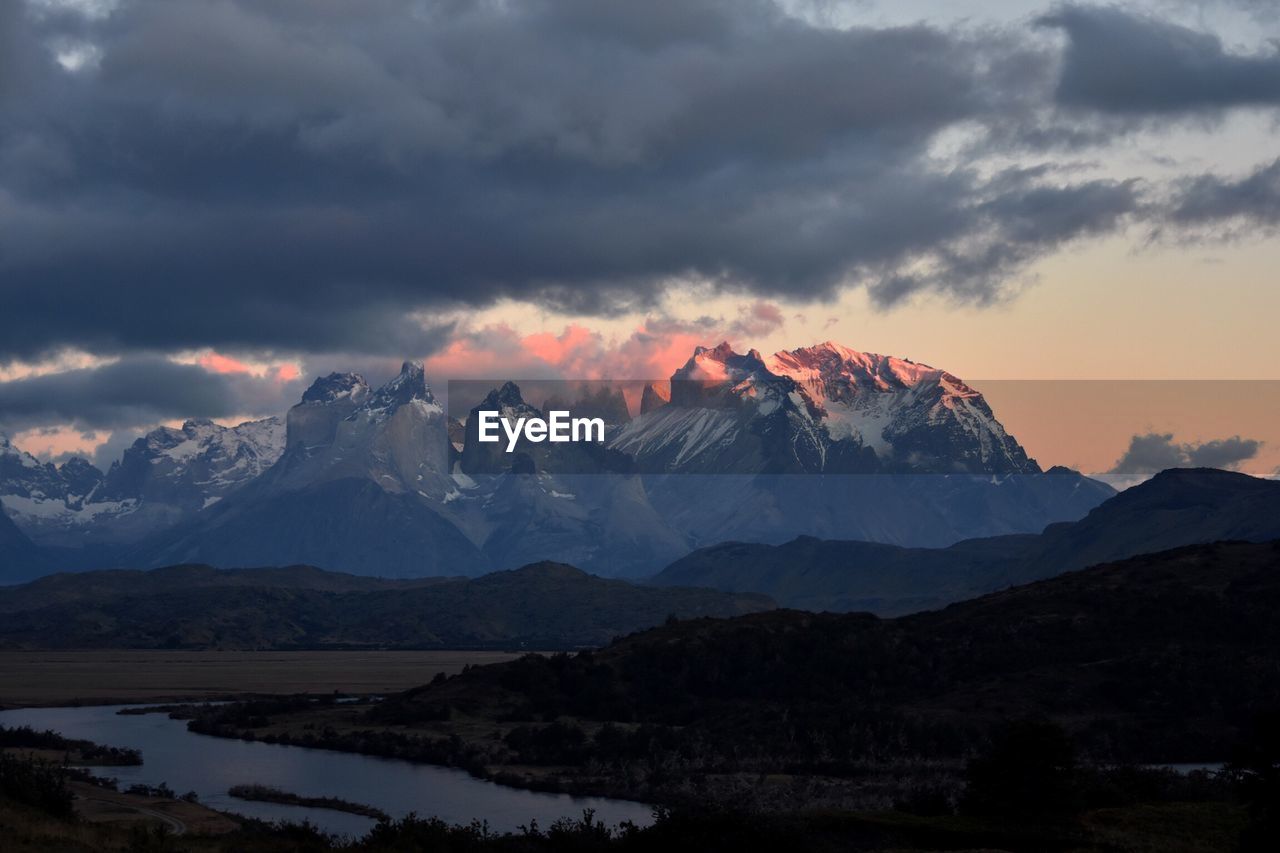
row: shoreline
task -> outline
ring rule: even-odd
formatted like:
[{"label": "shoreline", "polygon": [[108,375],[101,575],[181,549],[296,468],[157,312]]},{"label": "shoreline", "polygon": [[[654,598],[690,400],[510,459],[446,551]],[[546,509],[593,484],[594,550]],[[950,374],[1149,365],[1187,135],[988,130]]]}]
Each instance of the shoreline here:
[{"label": "shoreline", "polygon": [[376,807],[362,803],[357,803],[334,797],[308,797],[270,786],[255,783],[234,785],[226,793],[233,798],[253,802],[262,802],[316,809],[325,809],[369,818],[379,821],[387,821],[391,819],[388,813]]},{"label": "shoreline", "polygon": [[[288,733],[272,734],[260,737],[248,731],[228,731],[199,727],[189,729],[192,733],[231,740],[287,746],[365,756],[460,771],[478,780],[506,787],[538,793],[561,794],[576,798],[594,798],[624,801],[652,807],[671,807],[689,804],[680,798],[660,797],[617,786],[587,782],[574,782],[557,775],[544,782],[532,777],[509,771],[490,769],[488,765],[442,760],[431,760],[421,755],[411,756],[398,751],[349,748],[338,743],[317,740],[310,736],[298,737]],[[407,736],[395,736],[400,745],[409,750],[426,745],[407,743]]]}]

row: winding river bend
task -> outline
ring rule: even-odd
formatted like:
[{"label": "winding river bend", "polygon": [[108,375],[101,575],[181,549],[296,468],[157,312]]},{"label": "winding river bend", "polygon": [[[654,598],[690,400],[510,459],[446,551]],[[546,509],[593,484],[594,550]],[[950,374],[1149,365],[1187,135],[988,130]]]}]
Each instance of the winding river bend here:
[{"label": "winding river bend", "polygon": [[51,729],[66,736],[142,751],[142,766],[94,768],[93,773],[118,779],[122,790],[133,784],[167,785],[179,794],[195,790],[201,803],[218,810],[265,820],[308,820],[325,831],[351,836],[361,835],[375,824],[370,818],[329,810],[239,800],[227,796],[227,789],[236,784],[263,784],[308,797],[332,797],[372,805],[397,818],[413,812],[422,817],[436,816],[450,823],[486,822],[494,830],[511,831],[534,820],[544,827],[561,817],[579,818],[584,809],[594,809],[597,818],[612,826],[627,820],[643,826],[652,822],[651,808],[641,803],[526,791],[477,779],[463,771],[396,760],[308,748],[224,739],[190,733],[184,721],[170,720],[165,714],[117,715],[123,705],[21,709],[0,712],[0,725]]}]

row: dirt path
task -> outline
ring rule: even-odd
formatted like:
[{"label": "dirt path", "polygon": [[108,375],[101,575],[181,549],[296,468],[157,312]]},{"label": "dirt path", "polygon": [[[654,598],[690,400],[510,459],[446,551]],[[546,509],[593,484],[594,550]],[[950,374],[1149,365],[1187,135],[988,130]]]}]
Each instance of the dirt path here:
[{"label": "dirt path", "polygon": [[185,835],[188,829],[187,824],[182,820],[174,816],[152,809],[136,805],[126,805],[115,801],[98,798],[85,798],[85,802],[102,804],[112,808],[126,807],[141,815],[155,819],[168,826],[174,835]]},{"label": "dirt path", "polygon": [[72,782],[71,787],[76,796],[75,806],[77,812],[84,820],[94,823],[121,824],[134,823],[141,819],[156,821],[168,827],[174,835],[194,834],[213,835],[234,831],[239,825],[234,819],[199,804],[185,801],[141,796],[113,791],[82,782]]}]

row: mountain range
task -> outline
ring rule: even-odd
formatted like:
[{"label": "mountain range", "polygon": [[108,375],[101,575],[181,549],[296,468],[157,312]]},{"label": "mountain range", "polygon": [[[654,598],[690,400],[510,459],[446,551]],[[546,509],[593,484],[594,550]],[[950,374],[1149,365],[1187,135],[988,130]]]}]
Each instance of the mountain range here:
[{"label": "mountain range", "polygon": [[[41,573],[47,566],[45,557],[41,552],[7,515],[0,511],[0,566],[10,567],[29,573]],[[4,575],[0,575],[2,581]]]},{"label": "mountain range", "polygon": [[542,563],[472,579],[456,578],[389,580],[327,572],[307,566],[266,569],[220,570],[205,566],[177,566],[150,571],[107,571],[52,575],[23,586],[0,588],[0,648],[181,648],[194,649],[381,648],[517,648],[548,649],[603,645],[614,637],[659,624],[668,618],[729,617],[773,608],[768,597],[709,590],[636,586],[623,581],[598,578],[562,564]]},{"label": "mountain range", "polygon": [[633,455],[640,470],[714,474],[784,473],[1038,474],[1042,470],[1004,429],[982,396],[950,373],[904,359],[863,353],[828,342],[765,357],[753,349],[743,356],[724,343],[712,349],[698,347],[688,362],[671,376],[669,401],[630,422],[612,439],[611,446]]},{"label": "mountain range", "polygon": [[[644,577],[697,548],[733,540],[779,545],[800,535],[860,539],[912,547],[941,547],[971,537],[1038,532],[1053,522],[1076,520],[1115,492],[1107,486],[1061,468],[1045,473],[998,421],[982,395],[945,370],[827,344],[764,356],[728,347],[698,348],[664,388],[649,386],[634,417],[619,393],[604,388],[564,406],[608,416],[606,447],[523,445],[508,457],[478,443],[473,419],[452,420],[431,391],[420,364],[406,363],[397,377],[375,389],[357,374],[334,373],[316,380],[286,416],[229,427],[197,421],[155,431],[138,440],[105,474],[76,458],[55,468],[4,443],[0,450],[0,504],[40,551],[38,558],[7,562],[0,580],[20,581],[49,570],[203,563],[225,567],[306,563],[344,572],[392,577],[481,574],[553,558],[610,577]],[[485,404],[524,414],[542,413],[510,381],[492,390]]]},{"label": "mountain range", "polygon": [[783,606],[822,611],[865,611],[893,615],[935,608],[982,594],[1097,564],[1192,544],[1229,540],[1261,542],[1280,539],[1280,482],[1212,469],[1170,469],[1103,502],[1079,521],[1052,525],[1039,535],[1014,535],[966,540],[942,549],[906,548],[874,542],[827,540],[803,536],[782,545],[730,542],[695,551],[664,569],[652,581],[658,585],[703,586],[729,591],[753,591],[771,596]]},{"label": "mountain range", "polygon": [[516,647],[600,646],[619,634],[657,625],[668,617],[734,616],[783,606],[810,611],[867,611],[883,616],[931,610],[1017,585],[1145,553],[1227,540],[1280,541],[1280,483],[1209,469],[1172,469],[1105,502],[1078,522],[1051,526],[1041,534],[968,540],[943,549],[905,548],[877,543],[800,538],[780,546],[728,542],[677,560],[644,585],[600,578],[563,564],[543,562],[474,579],[447,577],[391,579],[330,572],[308,566],[228,570],[202,565],[180,565],[154,570],[114,570],[54,574],[20,586],[0,587],[0,646],[133,648]]},{"label": "mountain range", "polygon": [[227,428],[206,420],[187,420],[180,429],[161,427],[136,440],[105,473],[78,456],[61,464],[43,463],[13,446],[6,437],[0,436],[0,498],[5,510],[33,539],[50,546],[79,547],[87,543],[130,541],[199,513],[263,473],[278,460],[284,448],[285,424],[277,417]]}]

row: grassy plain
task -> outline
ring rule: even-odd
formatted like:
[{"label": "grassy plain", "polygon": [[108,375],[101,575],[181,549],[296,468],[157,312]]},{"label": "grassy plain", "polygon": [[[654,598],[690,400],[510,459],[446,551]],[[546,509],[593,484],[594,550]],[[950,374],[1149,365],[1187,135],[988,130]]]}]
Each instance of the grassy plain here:
[{"label": "grassy plain", "polygon": [[516,653],[481,651],[281,651],[262,652],[135,650],[0,651],[0,707],[204,699],[249,694],[330,693],[377,693],[399,691],[429,682],[437,673],[456,674],[465,666],[500,662],[516,657]]}]

